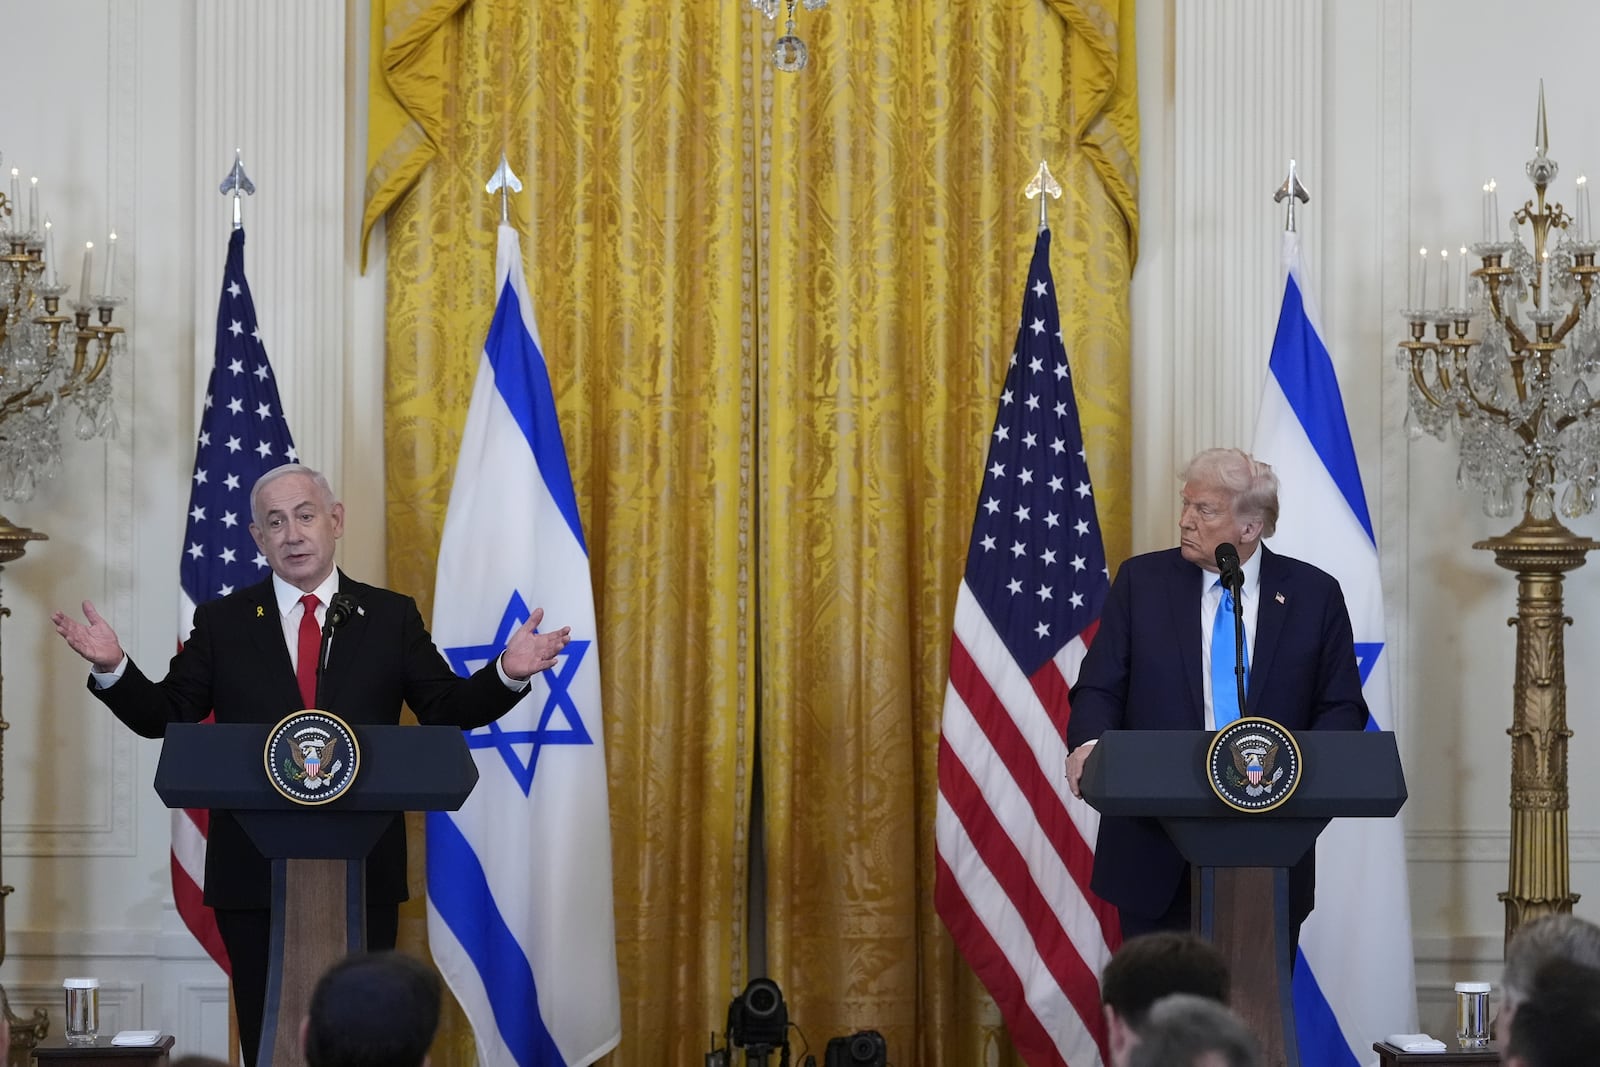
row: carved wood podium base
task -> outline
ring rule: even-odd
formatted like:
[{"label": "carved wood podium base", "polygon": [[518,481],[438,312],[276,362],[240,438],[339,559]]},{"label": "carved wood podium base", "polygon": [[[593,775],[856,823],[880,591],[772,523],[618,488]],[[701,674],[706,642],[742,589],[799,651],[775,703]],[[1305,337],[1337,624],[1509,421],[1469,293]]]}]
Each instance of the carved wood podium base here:
[{"label": "carved wood podium base", "polygon": [[347,955],[362,951],[365,943],[365,860],[277,859],[273,860],[273,892],[267,992],[258,1064],[276,1067],[306,1067],[299,1041],[300,1024],[308,1012],[312,992],[322,973]]},{"label": "carved wood podium base", "polygon": [[1273,1067],[1300,1067],[1292,994],[1288,891],[1288,873],[1285,868],[1192,868],[1193,894],[1192,931],[1214,945],[1223,956],[1232,979],[1230,1006],[1261,1043],[1265,1063]]}]

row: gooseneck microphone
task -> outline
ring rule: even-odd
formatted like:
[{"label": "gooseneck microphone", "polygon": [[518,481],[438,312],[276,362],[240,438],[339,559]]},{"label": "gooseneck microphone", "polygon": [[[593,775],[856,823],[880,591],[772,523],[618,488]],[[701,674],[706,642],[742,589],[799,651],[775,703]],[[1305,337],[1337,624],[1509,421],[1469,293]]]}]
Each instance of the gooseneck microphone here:
[{"label": "gooseneck microphone", "polygon": [[317,685],[317,708],[325,710],[322,690],[324,676],[331,652],[332,639],[336,631],[348,623],[351,616],[360,610],[359,603],[353,595],[345,592],[336,592],[329,602],[321,632],[321,646],[318,658]]},{"label": "gooseneck microphone", "polygon": [[1235,636],[1235,676],[1240,714],[1244,714],[1246,699],[1245,634],[1242,612],[1241,596],[1244,579],[1242,567],[1237,549],[1232,543],[1225,542],[1218,545],[1215,551],[1215,558],[1218,565],[1222,585],[1232,596],[1233,609],[1231,613],[1233,620]]}]

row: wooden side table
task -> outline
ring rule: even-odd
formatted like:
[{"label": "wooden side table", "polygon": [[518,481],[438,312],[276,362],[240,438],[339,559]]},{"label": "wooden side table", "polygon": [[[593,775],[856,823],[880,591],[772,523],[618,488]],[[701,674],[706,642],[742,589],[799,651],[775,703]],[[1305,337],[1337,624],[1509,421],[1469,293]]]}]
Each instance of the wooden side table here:
[{"label": "wooden side table", "polygon": [[127,1046],[112,1046],[110,1035],[102,1035],[91,1045],[68,1045],[62,1037],[49,1038],[33,1049],[32,1056],[37,1067],[168,1067],[175,1038],[165,1034],[153,1045]]},{"label": "wooden side table", "polygon": [[1497,1067],[1500,1063],[1500,1051],[1493,1041],[1487,1049],[1477,1050],[1461,1050],[1457,1048],[1448,1048],[1443,1052],[1407,1052],[1387,1042],[1376,1042],[1372,1047],[1379,1055],[1379,1067],[1416,1067],[1425,1063],[1437,1067]]}]

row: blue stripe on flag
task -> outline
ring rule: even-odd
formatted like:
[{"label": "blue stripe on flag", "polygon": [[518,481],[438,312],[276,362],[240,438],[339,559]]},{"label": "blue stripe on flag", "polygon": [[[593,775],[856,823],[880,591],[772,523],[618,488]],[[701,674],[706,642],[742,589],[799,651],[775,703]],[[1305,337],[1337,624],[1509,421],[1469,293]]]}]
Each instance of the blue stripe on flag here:
[{"label": "blue stripe on flag", "polygon": [[1297,278],[1291,273],[1287,278],[1283,304],[1272,349],[1269,367],[1315,450],[1369,538],[1375,545],[1375,538],[1336,375],[1328,351],[1307,316]]},{"label": "blue stripe on flag", "polygon": [[1328,1001],[1322,992],[1303,951],[1298,951],[1292,980],[1294,1005],[1301,1067],[1360,1067],[1359,1062],[1349,1047]]},{"label": "blue stripe on flag", "polygon": [[428,812],[427,817],[428,890],[431,903],[452,931],[477,971],[486,990],[500,1037],[522,1067],[554,1067],[565,1063],[542,1017],[534,975],[525,954],[500,914],[478,857],[451,817],[443,812]]},{"label": "blue stripe on flag", "polygon": [[497,389],[527,440],[544,481],[578,544],[587,551],[550,381],[542,353],[525,328],[516,291],[507,278],[486,339],[485,352],[494,371]]}]

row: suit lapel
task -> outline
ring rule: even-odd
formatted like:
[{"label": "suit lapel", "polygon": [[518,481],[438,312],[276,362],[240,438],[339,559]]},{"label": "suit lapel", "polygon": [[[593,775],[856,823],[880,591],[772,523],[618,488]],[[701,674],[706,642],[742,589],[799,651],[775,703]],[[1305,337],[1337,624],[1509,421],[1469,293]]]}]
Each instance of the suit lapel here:
[{"label": "suit lapel", "polygon": [[299,707],[301,703],[298,684],[284,635],[282,617],[279,610],[272,582],[270,578],[248,589],[245,604],[249,617],[242,631],[249,634],[249,638],[260,663],[269,665],[264,675],[273,687],[280,691],[280,700],[287,706]]},{"label": "suit lapel", "polygon": [[1287,594],[1288,568],[1283,566],[1281,560],[1263,546],[1258,598],[1254,655],[1251,663],[1245,714],[1252,716],[1262,715],[1262,694],[1269,689],[1269,680],[1291,599]]},{"label": "suit lapel", "polygon": [[1208,667],[1208,657],[1203,654],[1200,607],[1195,595],[1199,590],[1199,568],[1182,558],[1180,550],[1173,550],[1174,578],[1172,582],[1171,623],[1179,652],[1185,687],[1190,699],[1190,714],[1195,728],[1202,728],[1205,720],[1202,671]]},{"label": "suit lapel", "polygon": [[[359,648],[367,633],[369,616],[359,607],[333,636],[326,668],[322,681],[323,710],[332,710],[337,704],[342,685],[349,677],[355,664],[359,661]],[[348,578],[341,570],[339,574],[339,591],[354,597],[358,605],[364,604],[367,598],[362,595],[369,588]]]}]

